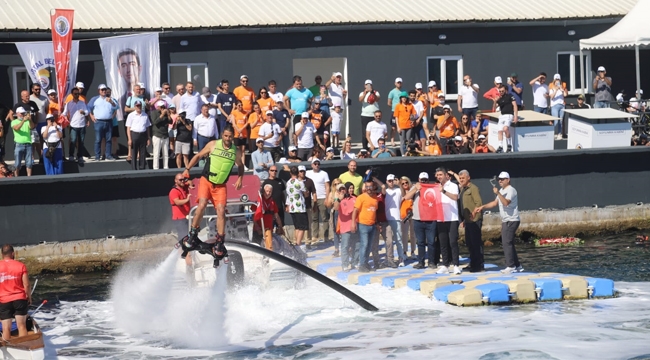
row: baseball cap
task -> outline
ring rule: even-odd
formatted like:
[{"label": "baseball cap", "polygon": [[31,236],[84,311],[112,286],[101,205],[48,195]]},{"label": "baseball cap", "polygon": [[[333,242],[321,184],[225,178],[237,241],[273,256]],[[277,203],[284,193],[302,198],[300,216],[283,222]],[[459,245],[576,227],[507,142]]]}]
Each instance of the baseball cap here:
[{"label": "baseball cap", "polygon": [[443,106],[443,109],[447,109],[451,110],[451,107],[450,106],[446,104],[446,105]]},{"label": "baseball cap", "polygon": [[397,77],[395,80],[396,84],[398,82],[403,82],[401,77]]},{"label": "baseball cap", "polygon": [[147,88],[146,87],[144,83],[140,82],[136,84],[141,87],[143,89]]},{"label": "baseball cap", "polygon": [[422,83],[416,83],[415,85],[415,89],[422,89]]},{"label": "baseball cap", "polygon": [[432,80],[433,81],[429,81],[428,86],[429,87],[437,86],[437,83],[436,82]]},{"label": "baseball cap", "polygon": [[170,105],[169,103],[169,108],[171,109],[172,108],[176,108],[175,104],[171,103]]},{"label": "baseball cap", "polygon": [[553,78],[555,80],[560,80],[561,78],[560,74],[555,74]]},{"label": "baseball cap", "polygon": [[395,175],[393,174],[389,174],[386,179],[387,181],[392,180],[396,179],[395,178]]},{"label": "baseball cap", "polygon": [[203,87],[202,90],[202,94],[205,95],[210,94],[211,92],[209,87]]},{"label": "baseball cap", "polygon": [[264,139],[262,138],[257,138],[256,140],[256,144],[258,142],[264,142]]},{"label": "baseball cap", "polygon": [[370,84],[372,85],[372,80],[368,79],[367,79],[364,84],[367,84],[365,85]]},{"label": "baseball cap", "polygon": [[240,81],[241,80],[245,78],[248,79],[248,76],[246,75],[241,75],[240,77]]},{"label": "baseball cap", "polygon": [[514,78],[518,77],[518,74],[516,72],[512,72],[510,76],[512,77],[516,77]]},{"label": "baseball cap", "polygon": [[429,176],[427,172],[421,172],[419,175],[418,179],[429,179]]},{"label": "baseball cap", "polygon": [[84,87],[84,83],[82,82],[77,82],[75,85],[76,88],[80,88],[83,89]]},{"label": "baseball cap", "polygon": [[498,77],[495,77],[494,82],[497,83],[502,84],[503,82],[502,83],[502,78],[500,76],[496,76]]},{"label": "baseball cap", "polygon": [[53,89],[49,89],[47,92],[48,96],[50,94],[55,94],[56,92],[57,91]]},{"label": "baseball cap", "polygon": [[301,118],[307,118],[308,120],[309,116],[309,113],[307,112],[303,112],[301,116]]},{"label": "baseball cap", "polygon": [[335,72],[334,75],[336,77],[342,77],[342,73],[338,72]]},{"label": "baseball cap", "polygon": [[162,87],[156,87],[155,90],[155,92],[162,92],[163,91]]},{"label": "baseball cap", "polygon": [[162,107],[166,107],[167,105],[167,103],[163,100],[159,100],[161,101],[156,102],[155,107],[159,107],[158,108]]},{"label": "baseball cap", "polygon": [[324,131],[323,135],[324,134],[325,135],[329,135],[329,131]]},{"label": "baseball cap", "polygon": [[54,116],[53,114],[47,114],[46,119],[50,119],[55,117]]},{"label": "baseball cap", "polygon": [[306,171],[306,167],[304,165],[300,165],[299,167],[298,165],[298,170],[301,171]]},{"label": "baseball cap", "polygon": [[581,93],[578,97],[578,99],[580,99],[585,100],[585,96],[582,94]]},{"label": "baseball cap", "polygon": [[606,71],[605,67],[603,66],[599,66],[597,70],[598,72],[602,71]]},{"label": "baseball cap", "polygon": [[480,135],[479,134],[478,139],[485,139],[485,135]]},{"label": "baseball cap", "polygon": [[438,94],[438,98],[443,97],[445,97],[445,94],[441,92]]},{"label": "baseball cap", "polygon": [[25,109],[23,107],[19,107],[16,109],[16,113],[26,113]]},{"label": "baseball cap", "polygon": [[320,159],[316,158],[312,160],[311,163],[313,164],[317,162],[320,163]]},{"label": "baseball cap", "polygon": [[135,102],[134,106],[138,106],[138,105],[142,106],[142,102],[139,100]]},{"label": "baseball cap", "polygon": [[460,136],[455,136],[454,139],[454,141],[462,141],[462,137]]},{"label": "baseball cap", "polygon": [[98,87],[99,90],[106,89],[107,89],[107,86],[104,84],[100,84]]},{"label": "baseball cap", "polygon": [[644,90],[640,89],[638,91],[640,95],[643,95],[643,91]]},{"label": "baseball cap", "polygon": [[295,146],[290,146],[288,149],[288,151],[296,151],[297,149],[297,147]]},{"label": "baseball cap", "polygon": [[510,179],[510,176],[508,172],[502,171],[504,172],[501,172],[498,176],[499,179]]},{"label": "baseball cap", "polygon": [[332,147],[328,147],[326,150],[326,152],[333,152],[334,149]]},{"label": "baseball cap", "polygon": [[361,149],[360,151],[361,153],[365,153],[369,151],[366,149]]},{"label": "baseball cap", "polygon": [[341,183],[342,184],[339,184],[337,185],[336,190],[338,190],[345,189],[345,185]]},{"label": "baseball cap", "polygon": [[271,110],[267,110],[266,113],[266,115],[273,115],[273,112]]}]

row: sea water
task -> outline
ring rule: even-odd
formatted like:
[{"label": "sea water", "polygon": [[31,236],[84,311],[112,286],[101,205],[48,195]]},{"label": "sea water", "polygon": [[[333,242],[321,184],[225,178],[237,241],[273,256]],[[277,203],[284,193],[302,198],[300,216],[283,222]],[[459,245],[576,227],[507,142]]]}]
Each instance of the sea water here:
[{"label": "sea water", "polygon": [[[235,290],[225,290],[225,281],[217,282],[213,288],[196,289],[172,285],[178,253],[174,253],[154,267],[128,264],[109,279],[112,285],[109,296],[82,300],[82,294],[77,294],[74,301],[63,301],[36,316],[45,333],[48,358],[172,359],[208,358],[213,359],[280,359],[293,358],[378,359],[389,358],[410,359],[443,358],[468,359],[650,359],[650,281],[615,282],[620,298],[542,303],[522,305],[461,308],[434,301],[407,288],[390,290],[377,284],[365,286],[347,285],[350,289],[379,308],[379,312],[367,312],[334,291],[310,279],[304,289],[277,289],[250,284]],[[594,256],[584,268],[586,272],[594,264],[604,264],[592,271],[613,274],[612,279],[619,280],[617,258],[635,262],[639,278],[644,279],[643,266],[648,270],[648,248],[636,248],[623,240],[604,242],[599,239],[586,242],[585,247],[573,249],[523,249],[522,258],[529,261],[552,254],[556,267],[546,264],[547,270],[563,271],[556,266],[570,267],[574,252]],[[487,258],[500,252],[496,249],[487,249]]]}]

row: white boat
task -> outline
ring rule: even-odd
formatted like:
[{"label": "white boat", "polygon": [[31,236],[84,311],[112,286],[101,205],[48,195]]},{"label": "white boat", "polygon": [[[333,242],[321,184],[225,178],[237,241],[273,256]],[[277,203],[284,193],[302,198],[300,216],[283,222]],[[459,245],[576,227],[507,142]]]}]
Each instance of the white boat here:
[{"label": "white boat", "polygon": [[17,330],[12,331],[11,338],[9,341],[2,341],[0,344],[0,354],[2,359],[23,360],[40,360],[45,359],[45,349],[42,331],[34,319],[30,317],[27,318],[27,326],[28,334],[19,338]]}]

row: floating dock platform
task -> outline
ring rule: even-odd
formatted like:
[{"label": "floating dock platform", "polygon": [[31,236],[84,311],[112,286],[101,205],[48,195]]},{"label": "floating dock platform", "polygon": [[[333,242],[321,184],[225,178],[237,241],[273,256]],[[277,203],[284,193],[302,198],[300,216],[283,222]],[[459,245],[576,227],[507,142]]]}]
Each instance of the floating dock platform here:
[{"label": "floating dock platform", "polygon": [[[380,284],[388,288],[398,288],[407,287],[433,299],[457,306],[472,306],[569,300],[615,297],[616,293],[613,280],[558,273],[544,273],[524,272],[508,274],[502,274],[497,266],[492,264],[485,264],[486,272],[472,273],[463,271],[461,275],[447,274],[437,274],[435,269],[413,269],[414,260],[401,268],[386,268],[367,273],[360,273],[356,269],[348,272],[343,271],[340,257],[332,257],[333,247],[311,251],[307,260],[311,268],[329,277],[334,278],[343,283],[364,286],[370,284]],[[470,259],[461,258],[461,267],[466,265]]]}]

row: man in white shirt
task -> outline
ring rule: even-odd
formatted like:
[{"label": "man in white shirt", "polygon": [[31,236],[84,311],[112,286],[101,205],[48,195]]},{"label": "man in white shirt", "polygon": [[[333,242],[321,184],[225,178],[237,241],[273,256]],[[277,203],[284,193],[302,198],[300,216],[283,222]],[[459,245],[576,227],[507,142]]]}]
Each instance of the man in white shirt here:
[{"label": "man in white shirt", "polygon": [[[380,96],[379,92],[373,89],[372,81],[369,79],[365,81],[364,90],[359,96],[359,100],[362,104],[361,115],[361,120],[362,130],[367,131],[367,127],[374,119],[375,111],[380,110],[379,105]],[[362,142],[362,148],[368,148],[369,141],[366,136]],[[376,144],[373,145],[376,147]],[[373,149],[371,146],[371,150]]]},{"label": "man in white shirt", "polygon": [[194,146],[196,146],[199,153],[207,143],[218,138],[218,133],[215,118],[209,114],[209,105],[204,103],[201,107],[201,114],[200,114],[194,118],[193,131]]},{"label": "man in white shirt", "polygon": [[[328,173],[320,169],[320,159],[313,159],[311,163],[312,170],[306,171],[306,177],[312,180],[316,189],[317,201],[311,205],[313,213],[311,231],[312,239],[312,243],[316,243],[319,238],[328,241],[329,237],[329,221],[330,215],[329,210],[325,205],[325,200],[330,196],[330,181]],[[318,236],[322,233],[322,237]]]},{"label": "man in white shirt", "polygon": [[280,147],[280,144],[282,140],[282,130],[278,124],[273,122],[273,111],[267,110],[265,119],[265,123],[261,125],[258,134],[258,136],[264,140],[264,149],[271,152],[273,158],[275,162],[279,161],[282,155],[282,151]]},{"label": "man in white shirt", "polygon": [[549,86],[546,83],[546,73],[542,72],[541,71],[540,75],[530,81],[529,83],[532,87],[533,91],[533,101],[534,111],[537,112],[547,114],[548,112]]},{"label": "man in white shirt", "polygon": [[269,97],[276,103],[283,103],[284,94],[282,92],[278,91],[277,90],[277,85],[274,79],[268,82],[268,87]]},{"label": "man in white shirt", "polygon": [[180,112],[181,99],[182,97],[185,93],[185,85],[180,83],[176,85],[176,95],[174,95],[172,99],[172,103],[176,106],[177,109],[179,109],[179,114],[181,111]]},{"label": "man in white shirt", "polygon": [[382,113],[379,109],[374,112],[374,120],[368,123],[365,130],[366,132],[365,136],[368,142],[368,146],[370,147],[370,151],[374,151],[376,147],[379,147],[378,140],[381,138],[385,139],[388,136],[387,127],[382,121]]},{"label": "man in white shirt", "polygon": [[384,203],[385,213],[388,225],[386,232],[386,246],[387,262],[390,267],[395,267],[393,243],[397,248],[399,267],[405,266],[404,261],[404,253],[402,241],[402,237],[400,208],[402,199],[402,190],[399,185],[399,181],[394,174],[389,174],[386,179],[386,185],[382,185],[382,193],[384,197]]},{"label": "man in white shirt", "polygon": [[294,136],[295,137],[294,141],[297,145],[298,149],[298,157],[305,161],[311,156],[314,146],[314,142],[317,142],[319,146],[323,147],[318,136],[316,136],[316,130],[313,124],[309,120],[309,112],[303,112],[301,116],[301,121],[295,125]]},{"label": "man in white shirt", "polygon": [[186,113],[186,118],[191,119],[196,118],[199,114],[201,110],[202,102],[198,93],[199,92],[194,92],[194,84],[191,82],[187,82],[185,87],[186,93],[181,96],[180,108],[178,109],[179,113],[185,111]]},{"label": "man in white shirt", "polygon": [[128,143],[132,150],[132,160],[131,164],[133,170],[146,169],[146,147],[150,145],[150,133],[151,122],[149,116],[142,110],[144,106],[142,101],[137,100],[134,105],[136,109],[128,115],[126,123]]},{"label": "man in white shirt", "polygon": [[345,108],[345,100],[347,95],[347,91],[344,88],[342,84],[342,74],[339,72],[335,72],[326,84],[330,98],[334,104],[336,98],[338,103],[340,104],[342,109]]},{"label": "man in white shirt", "polygon": [[210,88],[205,86],[202,90],[201,100],[202,104],[207,104],[209,107],[209,115],[215,118],[216,120],[218,111],[218,106],[216,102],[216,94],[212,94]]},{"label": "man in white shirt", "polygon": [[70,130],[69,157],[69,161],[75,161],[74,154],[76,147],[77,151],[77,158],[79,162],[83,163],[83,155],[85,151],[84,144],[86,128],[89,124],[89,112],[86,103],[80,99],[80,89],[75,87],[71,91],[72,100],[66,103],[64,110],[62,114],[68,117],[70,121]]},{"label": "man in white shirt", "polygon": [[470,119],[474,119],[478,110],[478,96],[479,88],[478,84],[473,84],[470,75],[465,75],[463,79],[463,86],[459,87],[458,102],[458,111],[464,115],[468,115]]},{"label": "man in white shirt", "polygon": [[443,167],[438,167],[435,174],[442,187],[441,191],[442,195],[441,202],[442,202],[444,222],[437,221],[438,236],[440,244],[440,250],[442,254],[442,263],[437,272],[439,274],[445,274],[449,273],[449,266],[453,264],[453,274],[460,274],[461,270],[459,266],[459,258],[458,235],[459,221],[458,204],[459,186],[450,181],[450,176],[447,169]]}]

